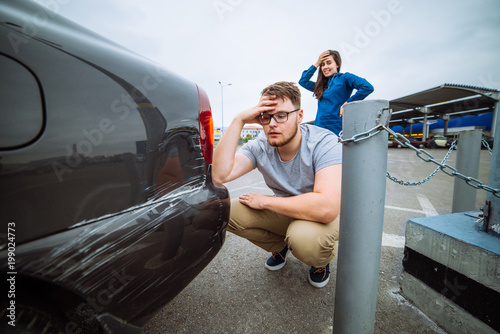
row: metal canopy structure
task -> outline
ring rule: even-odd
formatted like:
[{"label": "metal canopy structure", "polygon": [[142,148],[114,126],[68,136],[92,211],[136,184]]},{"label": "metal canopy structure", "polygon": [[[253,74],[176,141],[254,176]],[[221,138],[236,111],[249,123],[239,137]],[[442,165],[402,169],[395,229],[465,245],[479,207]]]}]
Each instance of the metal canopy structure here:
[{"label": "metal canopy structure", "polygon": [[450,84],[443,84],[443,85],[410,95],[393,100],[389,102],[390,107],[393,111],[391,119],[390,126],[405,125],[423,122],[423,137],[427,139],[428,120],[442,118],[445,122],[445,134],[448,122],[451,118],[479,114],[494,111],[492,127],[492,136],[494,136],[496,119],[498,115],[498,103],[500,91],[494,89],[462,85]]}]

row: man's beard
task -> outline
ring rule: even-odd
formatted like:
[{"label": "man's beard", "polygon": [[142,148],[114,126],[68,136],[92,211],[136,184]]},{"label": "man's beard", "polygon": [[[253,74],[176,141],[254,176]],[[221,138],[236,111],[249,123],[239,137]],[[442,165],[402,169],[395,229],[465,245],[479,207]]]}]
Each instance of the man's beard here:
[{"label": "man's beard", "polygon": [[298,132],[298,126],[295,126],[294,129],[294,133],[293,131],[292,135],[287,138],[283,138],[281,141],[275,142],[271,142],[268,137],[267,140],[270,146],[277,147],[281,147],[289,143],[294,139]]}]

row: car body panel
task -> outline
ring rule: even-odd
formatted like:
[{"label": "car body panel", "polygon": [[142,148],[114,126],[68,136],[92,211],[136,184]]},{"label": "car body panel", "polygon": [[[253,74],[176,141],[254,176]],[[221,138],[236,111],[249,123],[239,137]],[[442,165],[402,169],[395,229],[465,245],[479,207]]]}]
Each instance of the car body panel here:
[{"label": "car body panel", "polygon": [[420,138],[414,138],[410,137],[409,140],[410,140],[410,144],[415,147],[420,148],[421,148],[425,147],[426,143],[426,141],[424,141]]},{"label": "car body panel", "polygon": [[151,305],[144,309],[144,305],[164,304],[171,299],[188,284],[215,255],[222,245],[224,231],[220,221],[224,219],[218,209],[225,204],[222,200],[206,187],[199,188],[197,180],[193,180],[191,184],[187,183],[159,199],[132,209],[128,212],[102,217],[99,221],[86,223],[63,232],[18,246],[16,250],[16,267],[18,273],[43,280],[49,281],[69,289],[87,301],[97,313],[110,313],[117,317],[137,325],[144,325],[144,317],[151,313]]},{"label": "car body panel", "polygon": [[451,147],[453,142],[455,142],[456,144],[457,135],[436,135],[429,139],[426,145],[427,147],[432,148],[449,148]]},{"label": "car body panel", "polygon": [[388,140],[388,147],[394,147],[401,148],[402,146],[398,141],[394,140]]},{"label": "car body panel", "polygon": [[[16,269],[20,280],[24,277],[66,289],[88,303],[100,319],[110,319],[140,327],[195,277],[210,261],[222,246],[229,214],[230,201],[227,189],[215,187],[212,182],[210,165],[204,159],[200,148],[198,87],[193,83],[122,47],[95,34],[32,2],[8,0],[0,3],[0,60],[1,72],[14,71],[10,78],[21,78],[19,82],[4,81],[0,87],[11,87],[15,95],[8,105],[0,105],[2,121],[14,128],[30,130],[6,132],[0,152],[0,221],[16,223]],[[1,231],[0,258],[6,259],[6,233]],[[21,106],[21,100],[29,95],[37,103]],[[8,271],[6,261],[2,261],[1,270]]]},{"label": "car body panel", "polygon": [[448,141],[449,141],[448,138],[444,137],[436,137],[435,136],[434,141],[437,147],[446,147],[450,145],[447,145]]}]

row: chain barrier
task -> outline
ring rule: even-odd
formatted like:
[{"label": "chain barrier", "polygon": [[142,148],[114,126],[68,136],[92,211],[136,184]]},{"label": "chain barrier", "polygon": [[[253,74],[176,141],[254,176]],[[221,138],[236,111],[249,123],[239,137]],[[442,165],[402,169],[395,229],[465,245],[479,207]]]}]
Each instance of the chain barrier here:
[{"label": "chain barrier", "polygon": [[343,130],[341,130],[338,137],[338,141],[341,143],[346,143],[357,142],[368,139],[376,135],[382,130],[384,129],[384,125],[379,122],[381,122],[381,118],[384,110],[389,110],[390,115],[388,117],[386,126],[388,126],[390,118],[392,114],[392,110],[389,108],[381,108],[377,114],[377,118],[376,120],[378,124],[378,125],[371,129],[365,132],[360,133],[348,139],[343,139]]},{"label": "chain barrier", "polygon": [[490,156],[492,156],[492,150],[489,145],[486,139],[485,140],[485,136],[483,136],[482,141],[482,145],[486,148],[488,149]]},{"label": "chain barrier", "polygon": [[[419,181],[413,182],[409,182],[401,180],[398,179],[392,176],[391,176],[389,172],[386,172],[386,174],[387,178],[396,183],[406,186],[415,186],[420,185],[428,181],[434,176],[436,175],[439,170],[441,170],[441,166],[438,166],[429,176]],[[445,164],[453,150],[455,149],[456,145],[456,140],[454,140],[451,145],[449,150],[441,162],[441,164]]]},{"label": "chain barrier", "polygon": [[[384,130],[393,136],[393,139],[399,144],[414,150],[419,158],[426,162],[431,162],[439,166],[428,178],[416,183],[415,185],[425,182],[433,176],[440,170],[446,174],[464,180],[468,185],[477,189],[481,189],[491,193],[496,197],[500,198],[500,189],[496,189],[484,184],[479,180],[465,175],[461,173],[455,168],[445,163],[450,153],[453,150],[456,140],[453,142],[452,147],[445,158],[442,162],[437,161],[430,153],[422,149],[418,149],[411,144],[410,140],[401,134],[393,131],[386,125],[380,123],[380,117],[383,110],[388,108],[384,108],[379,111],[377,121],[379,124],[371,129],[356,135],[348,139],[342,139],[343,131],[339,135],[339,142],[344,144],[347,143],[358,142],[369,139]],[[412,184],[403,184],[408,182],[401,181],[401,183],[396,179],[398,183],[406,185],[414,185]],[[387,175],[388,178],[392,179]]]}]

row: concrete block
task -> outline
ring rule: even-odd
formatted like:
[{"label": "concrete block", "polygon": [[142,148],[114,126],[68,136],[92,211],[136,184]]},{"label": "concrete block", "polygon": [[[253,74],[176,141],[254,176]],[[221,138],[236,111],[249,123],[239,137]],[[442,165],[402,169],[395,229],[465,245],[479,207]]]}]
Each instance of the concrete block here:
[{"label": "concrete block", "polygon": [[404,271],[401,279],[402,293],[428,316],[445,329],[453,333],[491,333],[500,332],[500,238],[496,235],[490,234],[481,230],[482,225],[474,216],[479,212],[469,212],[440,216],[410,219],[407,223],[405,253],[403,263]]},{"label": "concrete block", "polygon": [[445,215],[411,219],[407,222],[406,235],[406,247],[411,249],[468,277],[500,293],[500,237],[480,231],[482,223],[476,223],[477,218],[471,217],[479,212],[468,212]]},{"label": "concrete block", "polygon": [[401,278],[401,287],[403,296],[414,304],[417,308],[449,333],[460,334],[470,334],[474,333],[487,334],[499,333],[460,307],[457,306],[453,301],[434,290],[421,281],[404,271]]}]

